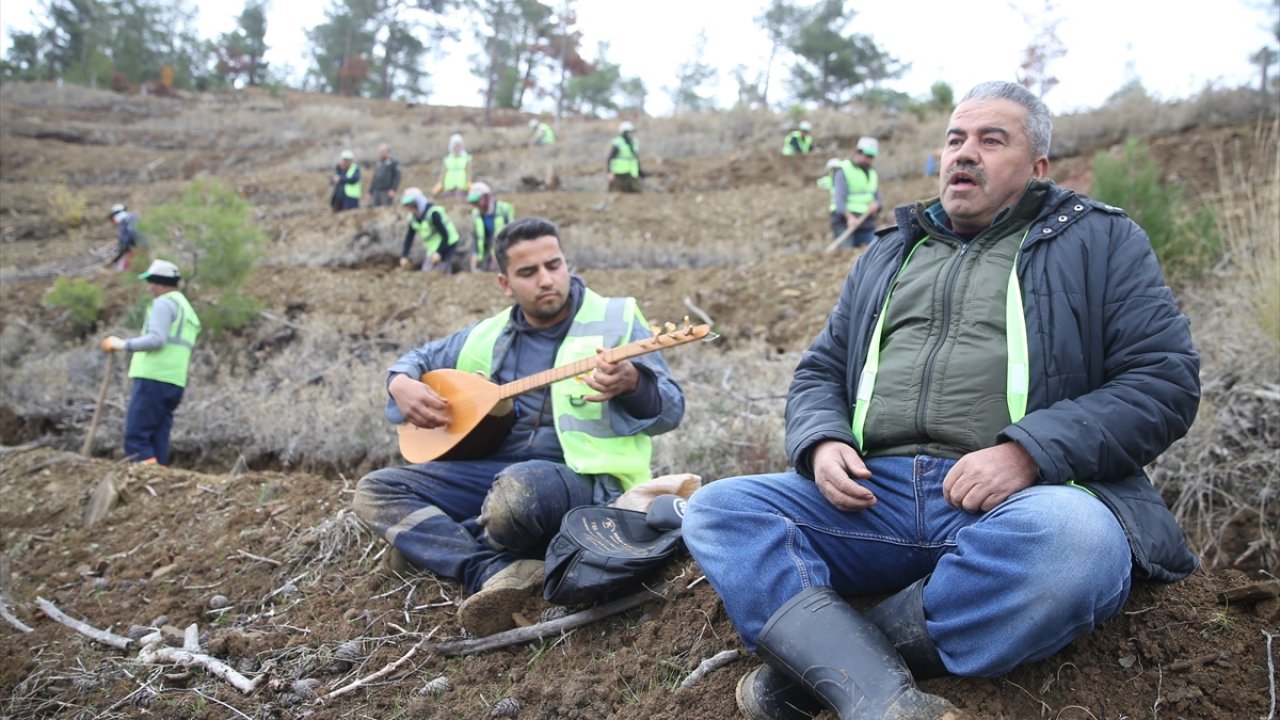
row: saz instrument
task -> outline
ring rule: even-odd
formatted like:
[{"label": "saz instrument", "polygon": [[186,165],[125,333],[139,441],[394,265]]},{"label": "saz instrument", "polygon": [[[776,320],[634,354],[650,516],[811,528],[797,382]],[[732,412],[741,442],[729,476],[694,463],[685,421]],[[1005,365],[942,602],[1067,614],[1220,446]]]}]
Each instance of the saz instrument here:
[{"label": "saz instrument", "polygon": [[509,404],[499,406],[504,400],[593,370],[597,365],[596,356],[612,363],[704,338],[710,333],[710,325],[690,326],[687,322],[682,329],[668,322],[665,333],[606,350],[596,355],[499,385],[478,375],[451,369],[432,370],[421,377],[421,381],[447,401],[450,417],[448,425],[426,430],[406,421],[398,427],[400,453],[410,463],[422,463],[434,460],[471,460],[486,457],[499,448],[516,420]]}]

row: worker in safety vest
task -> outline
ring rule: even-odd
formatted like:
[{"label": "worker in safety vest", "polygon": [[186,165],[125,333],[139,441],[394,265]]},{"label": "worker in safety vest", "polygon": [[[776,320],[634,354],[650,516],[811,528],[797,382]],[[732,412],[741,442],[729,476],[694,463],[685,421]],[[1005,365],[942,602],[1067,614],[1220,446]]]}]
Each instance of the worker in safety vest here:
[{"label": "worker in safety vest", "polygon": [[496,195],[486,183],[478,182],[473,184],[467,199],[472,208],[471,214],[473,234],[473,252],[471,256],[471,270],[493,271],[497,269],[496,261],[493,256],[493,241],[501,231],[515,219],[514,206],[509,202],[496,199]]},{"label": "worker in safety vest", "polygon": [[555,135],[550,125],[545,122],[532,118],[529,122],[529,127],[533,133],[529,144],[536,146],[543,146],[550,145],[555,143]]},{"label": "worker in safety vest", "polygon": [[633,123],[624,120],[619,127],[619,134],[611,141],[610,150],[607,160],[607,167],[609,182],[608,191],[635,193],[641,190],[640,179],[645,176],[640,167],[635,136],[636,129]]},{"label": "worker in safety vest", "polygon": [[442,169],[440,180],[433,188],[433,193],[439,198],[461,198],[466,196],[471,184],[471,156],[467,153],[462,136],[455,133],[450,138],[448,144],[448,152],[442,160]]},{"label": "worker in safety vest", "polygon": [[423,271],[437,270],[449,275],[458,270],[455,254],[460,235],[456,227],[443,207],[433,203],[419,188],[411,187],[403,193],[401,204],[410,208],[407,216],[408,228],[404,238],[400,266],[407,269],[410,265],[411,244],[415,233],[420,239],[425,249],[425,258],[422,267]]},{"label": "worker in safety vest", "polygon": [[501,385],[583,360],[593,368],[571,378],[515,395],[509,432],[496,435],[495,449],[477,459],[432,461],[377,470],[359,480],[354,499],[355,514],[390,545],[384,556],[384,570],[400,574],[426,570],[461,583],[468,596],[457,611],[461,627],[474,636],[485,636],[515,626],[514,615],[524,603],[542,595],[545,552],[567,512],[577,506],[610,504],[627,490],[651,479],[651,437],[677,428],[684,413],[684,395],[659,352],[611,363],[601,352],[652,336],[634,297],[602,297],[570,273],[556,227],[544,219],[526,216],[507,226],[496,238],[494,253],[499,267],[498,284],[513,305],[464,329],[407,352],[389,368],[387,419],[427,429],[444,428],[463,407],[419,379],[436,368],[478,373]]},{"label": "worker in safety vest", "polygon": [[358,164],[354,162],[354,154],[350,149],[341,151],[340,160],[330,181],[333,190],[330,203],[334,212],[358,208],[362,192],[360,169]]},{"label": "worker in safety vest", "polygon": [[129,270],[135,247],[146,246],[143,237],[138,230],[138,217],[133,213],[128,211],[124,204],[117,204],[112,207],[108,219],[117,229],[117,245],[115,254],[104,266],[109,267],[114,265],[117,271],[124,271]]},{"label": "worker in safety vest", "polygon": [[849,227],[856,228],[840,242],[839,248],[850,249],[867,245],[874,239],[876,213],[880,208],[880,196],[878,188],[878,176],[872,164],[878,153],[878,141],[871,137],[862,137],[858,141],[852,161],[846,159],[837,161],[837,168],[832,173],[830,213],[831,228],[835,239],[841,237]]},{"label": "worker in safety vest", "polygon": [[124,452],[127,459],[143,463],[169,464],[169,439],[174,413],[184,396],[192,350],[201,329],[200,320],[185,296],[177,288],[180,277],[179,268],[170,261],[155,259],[139,278],[147,281],[147,288],[153,299],[148,306],[142,334],[128,340],[110,335],[101,341],[101,348],[108,353],[123,350],[133,352],[128,374],[133,380],[125,427]]},{"label": "worker in safety vest", "polygon": [[793,131],[786,136],[782,150],[783,156],[807,155],[811,152],[813,143],[812,132],[812,124],[808,121],[801,121]]}]

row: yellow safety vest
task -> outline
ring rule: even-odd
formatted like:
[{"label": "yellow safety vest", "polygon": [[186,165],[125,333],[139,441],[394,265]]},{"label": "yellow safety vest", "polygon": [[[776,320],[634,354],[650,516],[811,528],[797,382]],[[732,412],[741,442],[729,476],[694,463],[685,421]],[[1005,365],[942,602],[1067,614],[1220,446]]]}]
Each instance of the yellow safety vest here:
[{"label": "yellow safety vest", "polygon": [[[185,387],[187,383],[189,365],[193,347],[201,329],[201,321],[181,291],[174,290],[159,297],[169,299],[177,305],[178,313],[166,332],[165,345],[155,350],[135,352],[131,359],[128,377],[148,379]],[[149,320],[155,300],[148,304],[146,315]],[[143,329],[145,333],[147,325],[144,320]]]},{"label": "yellow safety vest", "polygon": [[[610,421],[611,403],[586,402],[582,399],[595,391],[576,378],[569,378],[550,385],[555,428],[567,465],[574,471],[584,475],[605,474],[618,478],[624,490],[651,479],[652,440],[646,435],[620,436],[614,434]],[[630,342],[634,321],[645,322],[633,298],[605,298],[586,288],[581,307],[575,315],[567,335],[559,347],[555,361],[556,368],[594,355],[597,347],[616,347]],[[463,345],[455,368],[465,372],[479,372],[491,378],[497,340],[509,324],[511,310],[505,310],[473,327]]]},{"label": "yellow safety vest", "polygon": [[620,136],[613,139],[611,144],[618,149],[618,154],[610,160],[609,172],[614,175],[629,175],[633,177],[639,177],[639,164],[637,156],[632,146],[624,137]]},{"label": "yellow safety vest", "polygon": [[449,154],[445,156],[443,162],[445,170],[442,186],[443,191],[458,190],[468,190],[467,170],[471,157],[466,151],[460,155]]},{"label": "yellow safety vest", "polygon": [[[439,205],[430,204],[420,221],[411,211],[406,219],[422,241],[428,257],[438,252],[443,241],[449,246],[455,246],[459,239],[459,233],[448,215]],[[447,232],[447,238],[441,236],[430,220],[433,215],[438,216]]]}]

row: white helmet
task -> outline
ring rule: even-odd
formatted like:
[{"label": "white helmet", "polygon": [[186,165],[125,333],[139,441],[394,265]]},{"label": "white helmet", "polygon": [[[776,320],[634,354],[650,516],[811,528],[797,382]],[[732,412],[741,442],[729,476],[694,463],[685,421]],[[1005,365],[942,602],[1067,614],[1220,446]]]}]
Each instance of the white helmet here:
[{"label": "white helmet", "polygon": [[801,121],[798,125],[798,130],[805,132],[811,132],[813,128],[812,129],[812,124],[808,121]]},{"label": "white helmet", "polygon": [[623,121],[619,126],[619,133],[622,134],[629,132],[633,132],[636,130],[635,126],[632,122],[628,121]]},{"label": "white helmet", "polygon": [[354,160],[354,153],[348,149],[344,149],[340,155],[340,160]]},{"label": "white helmet", "polygon": [[415,202],[420,198],[424,198],[425,196],[421,189],[417,187],[409,187],[403,191],[400,204],[403,205],[408,205]]},{"label": "white helmet", "polygon": [[455,133],[450,136],[448,142],[448,146],[451,150],[456,144],[460,146],[464,144],[463,138],[461,134]]},{"label": "white helmet", "polygon": [[118,213],[126,210],[126,205],[118,203],[112,206],[109,214],[113,216]]},{"label": "white helmet", "polygon": [[537,119],[530,119],[527,125],[531,128],[535,128],[538,126],[539,122]]},{"label": "white helmet", "polygon": [[878,156],[878,142],[875,137],[863,136],[857,141],[856,150],[868,156],[873,157]]}]

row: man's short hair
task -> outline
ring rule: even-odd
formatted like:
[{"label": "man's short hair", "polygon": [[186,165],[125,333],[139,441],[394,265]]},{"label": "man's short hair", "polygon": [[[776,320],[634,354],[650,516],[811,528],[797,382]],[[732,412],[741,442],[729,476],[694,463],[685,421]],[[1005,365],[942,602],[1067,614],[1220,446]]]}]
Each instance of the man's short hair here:
[{"label": "man's short hair", "polygon": [[1025,108],[1027,112],[1024,127],[1029,139],[1033,155],[1048,157],[1050,149],[1052,132],[1052,115],[1040,98],[1022,86],[1009,81],[988,81],[974,87],[959,101],[1006,99],[1016,103]]},{"label": "man's short hair", "polygon": [[556,237],[558,244],[560,240],[556,226],[551,222],[539,217],[530,216],[519,219],[503,228],[498,234],[494,243],[494,252],[500,271],[505,274],[507,270],[509,248],[522,241],[529,241],[548,236]]}]

